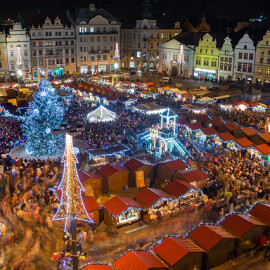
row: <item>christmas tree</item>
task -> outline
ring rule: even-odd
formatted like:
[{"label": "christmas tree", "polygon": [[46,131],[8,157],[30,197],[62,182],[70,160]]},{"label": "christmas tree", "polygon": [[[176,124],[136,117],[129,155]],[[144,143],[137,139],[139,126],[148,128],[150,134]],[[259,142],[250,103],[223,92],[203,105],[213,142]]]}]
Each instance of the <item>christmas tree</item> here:
[{"label": "christmas tree", "polygon": [[54,220],[65,220],[65,231],[70,229],[71,221],[73,219],[77,219],[93,223],[94,222],[89,216],[86,210],[82,199],[81,192],[85,190],[79,179],[76,167],[77,159],[74,152],[73,144],[71,135],[66,134],[66,145],[64,154],[62,162],[64,163],[64,167],[63,176],[62,180],[58,188],[62,191],[61,200],[59,207],[53,219]]},{"label": "christmas tree", "polygon": [[28,110],[25,116],[25,121],[23,125],[23,131],[27,138],[26,145],[26,152],[36,157],[45,156],[52,156],[58,153],[62,149],[64,142],[63,135],[52,135],[51,130],[59,128],[59,125],[62,124],[64,112],[63,108],[60,103],[57,99],[54,88],[49,84],[47,80],[41,80],[39,88],[37,92],[34,96],[33,102],[31,102]]}]

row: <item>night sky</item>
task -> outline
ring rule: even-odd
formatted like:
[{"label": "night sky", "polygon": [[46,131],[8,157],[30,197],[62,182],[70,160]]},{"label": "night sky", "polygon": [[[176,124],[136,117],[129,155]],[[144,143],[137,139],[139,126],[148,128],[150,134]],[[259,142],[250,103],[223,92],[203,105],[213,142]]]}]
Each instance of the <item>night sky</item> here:
[{"label": "night sky", "polygon": [[[204,10],[205,14],[229,19],[242,18],[253,18],[258,17],[261,12],[266,16],[270,17],[270,0],[186,0],[152,0],[158,3],[157,4],[158,10],[160,14],[166,13],[172,15],[180,20],[186,17],[201,15]],[[81,0],[48,0],[44,1],[36,0],[16,0],[12,1],[2,0],[6,2],[1,2],[1,7],[0,14],[2,18],[8,16],[12,17],[17,15],[19,11],[32,11],[41,10],[41,12],[52,11],[61,11],[78,7],[88,7],[90,2],[94,2],[97,8],[103,8],[110,12],[115,16],[121,20],[124,18],[136,19],[141,9],[142,0],[101,0],[97,1]]]}]

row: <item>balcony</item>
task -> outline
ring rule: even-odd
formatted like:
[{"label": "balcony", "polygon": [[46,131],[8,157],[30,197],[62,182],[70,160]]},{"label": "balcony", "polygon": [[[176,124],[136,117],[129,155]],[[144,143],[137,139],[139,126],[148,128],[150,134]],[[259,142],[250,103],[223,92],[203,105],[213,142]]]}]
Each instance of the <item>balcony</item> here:
[{"label": "balcony", "polygon": [[96,50],[92,50],[87,52],[90,54],[99,54],[110,53],[110,50],[98,50],[94,51]]}]

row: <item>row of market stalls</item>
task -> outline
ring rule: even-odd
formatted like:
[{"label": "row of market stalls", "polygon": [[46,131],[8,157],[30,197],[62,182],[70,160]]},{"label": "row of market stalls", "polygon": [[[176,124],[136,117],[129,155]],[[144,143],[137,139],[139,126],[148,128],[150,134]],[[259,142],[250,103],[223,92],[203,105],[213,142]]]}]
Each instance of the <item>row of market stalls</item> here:
[{"label": "row of market stalls", "polygon": [[157,242],[147,250],[132,250],[115,259],[110,265],[87,265],[80,270],[111,269],[117,270],[136,269],[159,269],[182,270],[205,269],[212,269],[236,256],[236,250],[246,253],[251,249],[251,245],[256,248],[260,245],[262,241],[266,241],[270,232],[270,204],[258,203],[245,214],[237,213],[231,213],[217,223],[212,225],[206,224],[201,224],[195,227],[184,236],[177,235],[171,236],[166,236]]},{"label": "row of market stalls", "polygon": [[184,117],[178,118],[178,124],[183,134],[188,137],[191,138],[191,137],[197,141],[202,145],[204,145],[206,141],[210,142],[212,146],[222,146],[232,150],[246,150],[252,154],[258,156],[258,158],[263,159],[270,160],[270,133],[260,133],[251,127],[243,128],[237,124],[233,122],[229,123],[224,123],[221,119],[217,118],[213,118],[213,119],[206,115],[195,115]]},{"label": "row of market stalls", "polygon": [[263,101],[261,102],[257,102],[249,104],[249,103],[242,101],[232,104],[222,104],[224,103],[219,104],[220,108],[225,111],[234,111],[232,110],[241,111],[245,111],[250,110],[254,112],[258,112],[265,113],[268,108],[269,110],[270,106],[263,103]]}]

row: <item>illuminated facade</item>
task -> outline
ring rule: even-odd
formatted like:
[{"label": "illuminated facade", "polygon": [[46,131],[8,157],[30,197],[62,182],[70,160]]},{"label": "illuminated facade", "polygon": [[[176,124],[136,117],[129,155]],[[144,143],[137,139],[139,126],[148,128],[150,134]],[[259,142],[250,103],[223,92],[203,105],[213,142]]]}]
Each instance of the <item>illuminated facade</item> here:
[{"label": "illuminated facade", "polygon": [[59,77],[65,73],[69,74],[73,74],[76,70],[76,48],[75,29],[68,21],[64,16],[65,22],[62,22],[60,18],[57,15],[54,19],[47,17],[44,19],[42,24],[36,26],[32,26],[30,29],[31,42],[32,74],[33,76],[48,77],[58,76]]},{"label": "illuminated facade", "polygon": [[255,70],[254,75],[254,81],[257,85],[261,86],[270,87],[270,30],[268,30],[261,41],[258,42],[256,50]]},{"label": "illuminated facade", "polygon": [[218,70],[219,78],[219,82],[223,82],[232,80],[233,76],[234,60],[234,51],[231,43],[231,39],[228,37],[226,37],[224,41],[223,45],[219,52],[219,63]]},{"label": "illuminated facade", "polygon": [[114,57],[116,44],[120,42],[120,23],[113,16],[103,9],[96,9],[94,4],[90,4],[89,9],[85,8],[80,8],[74,15],[70,14],[70,18],[74,20],[74,24],[76,28],[77,56],[77,73],[89,73],[93,74],[105,72],[110,72],[114,71],[114,67],[115,61]]},{"label": "illuminated facade", "polygon": [[15,23],[6,38],[7,48],[7,54],[8,64],[9,76],[13,79],[20,79],[28,77],[31,75],[31,65],[30,42],[30,38],[28,35],[26,30],[21,27],[23,26],[19,23]]},{"label": "illuminated facade", "polygon": [[152,19],[142,19],[136,21],[136,27],[129,29],[121,29],[120,43],[121,47],[121,58],[122,68],[131,69],[142,70],[146,71],[151,70],[158,68],[160,57],[158,49],[159,45],[168,41],[181,32],[180,23],[178,22],[175,23],[174,28],[168,29],[160,29],[157,25],[157,21]]},{"label": "illuminated facade", "polygon": [[7,54],[7,50],[5,34],[0,32],[0,82],[6,81],[8,72]]},{"label": "illuminated facade", "polygon": [[207,33],[200,40],[198,45],[195,49],[194,60],[194,77],[197,78],[217,79],[218,77],[218,65],[219,51],[217,47],[217,40]]},{"label": "illuminated facade", "polygon": [[234,80],[241,80],[252,81],[253,77],[254,68],[255,52],[255,47],[253,42],[249,36],[248,34],[244,34],[244,36],[240,39],[238,43],[235,47],[235,52],[234,73]]}]

